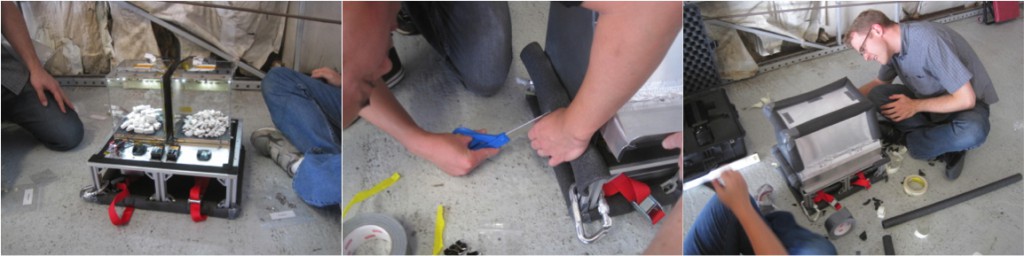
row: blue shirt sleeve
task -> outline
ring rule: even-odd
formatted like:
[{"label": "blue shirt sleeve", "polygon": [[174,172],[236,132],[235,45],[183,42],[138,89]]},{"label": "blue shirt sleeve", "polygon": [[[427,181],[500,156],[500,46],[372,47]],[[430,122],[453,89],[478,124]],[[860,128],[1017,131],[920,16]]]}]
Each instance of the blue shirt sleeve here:
[{"label": "blue shirt sleeve", "polygon": [[951,43],[949,39],[937,36],[933,44],[929,45],[926,69],[946,91],[952,94],[963,85],[970,81],[973,75],[960,59],[958,54],[954,53]]}]

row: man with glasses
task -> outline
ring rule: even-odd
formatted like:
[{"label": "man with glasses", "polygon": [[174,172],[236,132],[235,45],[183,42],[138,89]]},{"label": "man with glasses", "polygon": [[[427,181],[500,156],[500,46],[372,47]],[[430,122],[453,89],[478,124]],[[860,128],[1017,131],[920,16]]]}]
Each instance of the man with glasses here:
[{"label": "man with glasses", "polygon": [[[998,98],[991,80],[979,58],[965,39],[955,31],[945,25],[929,22],[917,22],[895,23],[878,10],[868,10],[861,13],[854,21],[845,38],[845,44],[858,51],[865,60],[876,61],[882,65],[877,78],[861,87],[860,92],[868,97],[878,107],[881,114],[892,121],[893,125],[881,125],[884,135],[891,135],[898,144],[905,144],[911,156],[917,159],[937,159],[946,163],[945,176],[952,181],[958,178],[963,167],[966,151],[980,146],[985,141],[990,129],[989,116],[989,105],[996,103]],[[904,84],[891,84],[897,75]]]}]

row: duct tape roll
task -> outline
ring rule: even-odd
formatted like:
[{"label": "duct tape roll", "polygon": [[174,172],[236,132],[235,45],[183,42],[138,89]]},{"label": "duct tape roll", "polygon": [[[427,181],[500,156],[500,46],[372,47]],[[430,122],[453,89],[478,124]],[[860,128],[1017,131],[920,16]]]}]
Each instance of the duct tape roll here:
[{"label": "duct tape roll", "polygon": [[909,195],[914,196],[919,196],[924,194],[927,190],[928,186],[927,181],[924,177],[917,175],[910,175],[905,178],[903,184],[904,191]]},{"label": "duct tape roll", "polygon": [[385,248],[389,248],[389,251],[383,253],[383,248],[364,248],[371,254],[380,254],[403,255],[407,254],[408,247],[407,234],[401,224],[392,217],[381,214],[361,214],[343,223],[343,246],[344,254],[349,255],[356,254],[362,245],[373,240],[382,240],[386,244]]},{"label": "duct tape roll", "polygon": [[844,236],[852,231],[856,222],[849,210],[845,206],[842,209],[833,214],[826,220],[825,225],[827,231],[830,238],[835,239]]}]

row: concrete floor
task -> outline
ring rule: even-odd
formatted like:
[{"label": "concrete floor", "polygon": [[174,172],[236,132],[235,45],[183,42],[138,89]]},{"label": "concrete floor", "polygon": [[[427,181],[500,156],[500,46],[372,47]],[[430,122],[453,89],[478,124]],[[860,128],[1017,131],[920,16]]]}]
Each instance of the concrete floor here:
[{"label": "concrete floor", "polygon": [[[444,244],[448,246],[460,239],[472,248],[484,254],[637,254],[643,252],[659,225],[652,227],[640,214],[628,214],[615,218],[613,227],[609,235],[588,246],[577,240],[572,218],[568,214],[551,168],[547,167],[546,160],[536,155],[525,136],[516,137],[496,155],[465,177],[450,177],[429,162],[411,154],[392,138],[365,121],[359,121],[344,131],[343,200],[345,205],[357,192],[367,189],[396,172],[403,177],[387,190],[353,207],[346,217],[350,218],[361,213],[381,213],[391,215],[401,223],[410,235],[411,252],[418,254],[431,254],[437,205],[445,205]],[[494,96],[486,98],[477,96],[462,88],[452,72],[443,67],[442,59],[421,36],[393,36],[406,73],[405,79],[392,90],[420,127],[435,132],[449,132],[460,125],[492,131],[504,131],[530,119],[529,109],[524,98],[525,89],[517,85],[516,79],[529,77],[518,55],[527,44],[534,41],[544,44],[548,9],[548,2],[510,2],[512,28],[513,66],[504,88]]]},{"label": "concrete floor", "polygon": [[[1024,139],[1024,91],[1021,69],[1024,58],[1021,51],[1024,47],[1024,21],[1019,19],[1005,24],[986,26],[972,18],[948,24],[968,40],[985,65],[996,86],[1001,101],[991,107],[991,131],[986,143],[979,148],[969,151],[963,173],[956,182],[944,179],[944,164],[929,165],[927,161],[907,159],[887,183],[875,183],[869,191],[859,192],[843,200],[857,221],[857,226],[848,235],[832,241],[840,254],[883,254],[882,236],[892,234],[897,254],[1024,254],[1024,246],[1020,242],[1024,237],[1024,182],[1020,182],[919,219],[883,230],[872,205],[862,206],[863,202],[873,197],[883,200],[887,217],[892,217],[953,196],[1022,171],[1022,146]],[[772,169],[770,149],[776,142],[773,132],[760,109],[742,111],[769,93],[775,101],[817,88],[845,76],[859,86],[875,77],[879,64],[861,59],[854,50],[798,64],[726,86],[729,96],[740,112],[740,121],[746,132],[748,154],[759,153],[763,162],[741,170],[752,193],[765,182],[776,188],[776,204],[779,210],[793,212],[799,225],[824,236],[824,217],[813,224],[800,211],[793,196],[787,191],[784,179]],[[688,232],[696,217],[715,191],[705,188],[698,188],[684,193],[684,233]],[[929,183],[929,190],[922,197],[910,197],[903,192],[900,182],[906,175],[915,174],[922,169]],[[927,230],[928,236],[922,240],[913,234],[919,230]],[[860,240],[857,235],[867,231],[867,241]]]},{"label": "concrete floor", "polygon": [[[4,235],[2,245],[3,252],[11,254],[340,254],[341,225],[339,207],[323,209],[310,207],[297,198],[292,188],[292,181],[270,159],[256,154],[249,142],[250,132],[258,128],[273,126],[260,91],[234,91],[231,117],[243,120],[243,144],[248,151],[241,201],[241,216],[233,220],[212,217],[203,222],[194,223],[188,215],[144,210],[136,210],[129,225],[121,227],[111,226],[106,206],[84,201],[79,195],[79,190],[90,183],[86,160],[104,145],[111,131],[112,123],[107,113],[109,98],[105,87],[66,87],[64,91],[74,103],[85,126],[84,141],[76,148],[67,152],[52,151],[39,144],[26,131],[15,125],[5,124],[2,129],[3,165],[2,231]],[[296,217],[272,221],[269,213],[293,209]],[[31,187],[35,195],[31,205],[22,205],[22,193]]]}]

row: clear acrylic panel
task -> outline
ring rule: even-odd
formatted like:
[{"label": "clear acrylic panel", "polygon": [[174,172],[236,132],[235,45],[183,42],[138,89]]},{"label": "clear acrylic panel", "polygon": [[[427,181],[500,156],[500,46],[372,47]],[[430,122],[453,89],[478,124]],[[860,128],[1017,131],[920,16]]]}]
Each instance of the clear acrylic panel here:
[{"label": "clear acrylic panel", "polygon": [[128,139],[157,144],[164,142],[166,138],[164,123],[164,100],[162,76],[166,68],[164,60],[151,63],[145,60],[125,60],[117,65],[107,77],[107,83],[110,111],[112,118],[114,139]]},{"label": "clear acrylic panel", "polygon": [[234,74],[235,66],[232,62],[224,61],[206,61],[193,59],[181,64],[172,77],[172,100],[174,116],[175,143],[182,144],[201,144],[226,145],[230,143],[231,96],[232,78]]}]

